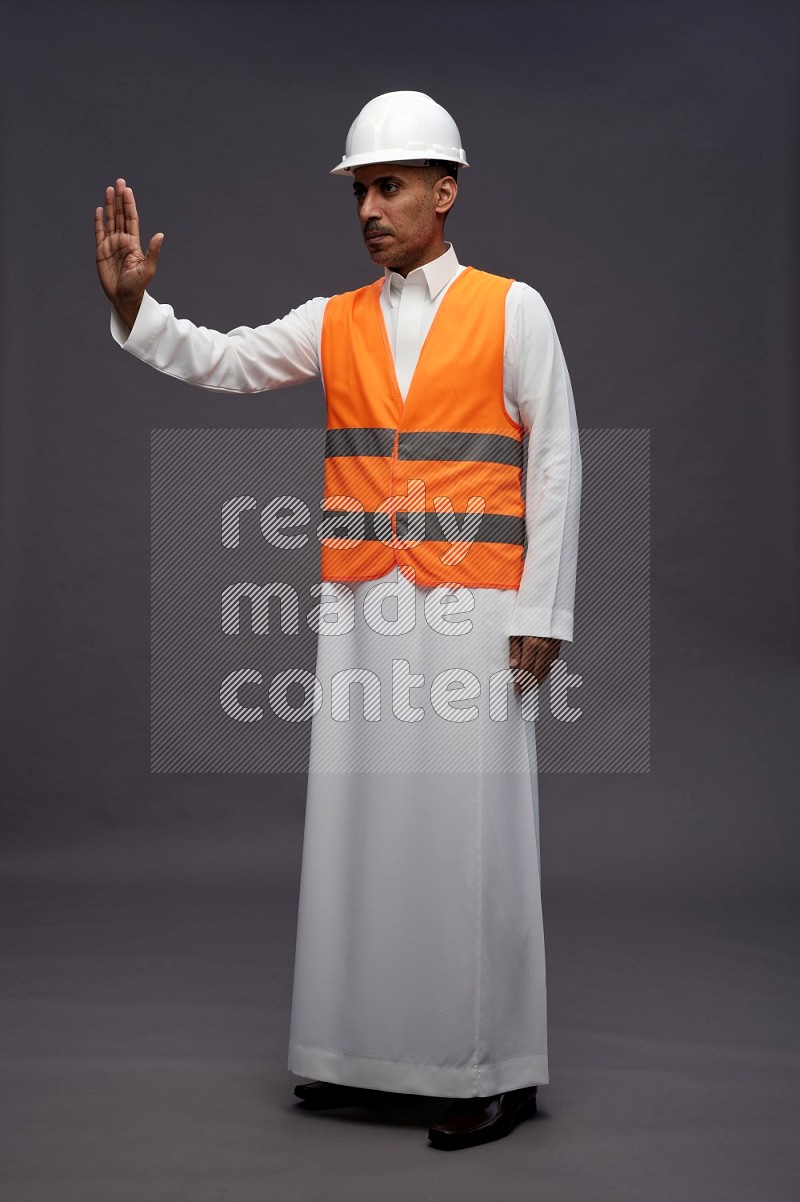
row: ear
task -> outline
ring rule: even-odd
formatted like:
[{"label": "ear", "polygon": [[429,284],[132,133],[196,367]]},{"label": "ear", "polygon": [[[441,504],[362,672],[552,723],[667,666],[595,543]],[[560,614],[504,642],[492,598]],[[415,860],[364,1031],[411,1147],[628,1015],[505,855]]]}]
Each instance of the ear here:
[{"label": "ear", "polygon": [[455,201],[458,190],[458,186],[455,180],[450,176],[445,176],[438,180],[434,186],[435,202],[435,211],[439,214],[444,215],[451,209]]}]

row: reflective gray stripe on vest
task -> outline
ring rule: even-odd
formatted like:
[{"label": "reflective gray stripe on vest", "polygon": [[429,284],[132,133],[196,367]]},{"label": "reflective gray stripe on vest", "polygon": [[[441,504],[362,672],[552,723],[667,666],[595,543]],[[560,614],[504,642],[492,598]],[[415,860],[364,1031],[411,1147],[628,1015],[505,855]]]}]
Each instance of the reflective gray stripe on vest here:
[{"label": "reflective gray stripe on vest", "polygon": [[[483,462],[496,463],[522,468],[522,441],[509,436],[489,433],[468,433],[456,431],[407,431],[400,434],[398,441],[398,460],[427,460],[457,462]],[[391,457],[396,430],[387,428],[347,428],[326,430],[326,457]]]},{"label": "reflective gray stripe on vest", "polygon": [[435,432],[430,431],[414,432],[401,432],[398,442],[398,460],[468,461],[497,463],[518,467],[522,466],[522,442],[512,437],[498,434],[451,431]]},{"label": "reflective gray stripe on vest", "polygon": [[[366,541],[381,541],[375,526],[375,519],[379,518],[382,531],[387,530],[388,517],[384,514],[364,513],[342,510],[327,510],[319,528],[319,538],[361,538]],[[474,543],[503,543],[524,546],[525,518],[512,515],[484,513],[481,517]],[[408,538],[412,517],[411,535],[419,538],[422,514],[409,515],[407,511],[397,511],[396,516],[396,531],[399,538]],[[450,542],[437,513],[426,512],[424,537],[426,541]],[[456,512],[453,516],[459,530],[465,530],[466,514]]]},{"label": "reflective gray stripe on vest", "polygon": [[380,428],[346,428],[326,430],[325,457],[351,457],[355,456],[376,457],[391,457],[396,432],[394,429]]}]

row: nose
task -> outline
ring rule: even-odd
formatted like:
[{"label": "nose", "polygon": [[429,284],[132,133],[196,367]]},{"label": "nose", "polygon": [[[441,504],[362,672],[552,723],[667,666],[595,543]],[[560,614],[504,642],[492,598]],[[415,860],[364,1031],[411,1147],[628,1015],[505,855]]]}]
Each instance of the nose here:
[{"label": "nose", "polygon": [[362,224],[373,218],[380,218],[382,214],[381,199],[378,189],[368,188],[360,201],[359,212]]}]

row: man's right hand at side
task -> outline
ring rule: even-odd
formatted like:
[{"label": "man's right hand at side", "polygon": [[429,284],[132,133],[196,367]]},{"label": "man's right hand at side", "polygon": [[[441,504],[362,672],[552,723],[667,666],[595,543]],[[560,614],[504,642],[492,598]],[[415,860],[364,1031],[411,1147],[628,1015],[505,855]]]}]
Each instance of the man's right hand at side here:
[{"label": "man's right hand at side", "polygon": [[121,318],[130,329],[134,325],[144,292],[155,274],[164,234],[158,232],[151,238],[146,254],[142,250],[139,232],[139,221],[133,191],[120,177],[115,185],[106,188],[105,207],[98,206],[95,213],[96,259],[98,273],[102,287]]}]

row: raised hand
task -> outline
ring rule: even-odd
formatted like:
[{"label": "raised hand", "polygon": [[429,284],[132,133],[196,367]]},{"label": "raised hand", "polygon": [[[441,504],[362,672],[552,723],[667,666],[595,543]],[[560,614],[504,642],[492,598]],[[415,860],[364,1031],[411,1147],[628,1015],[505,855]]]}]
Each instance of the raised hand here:
[{"label": "raised hand", "polygon": [[139,309],[144,291],[155,274],[164,234],[158,232],[151,238],[146,254],[142,249],[139,232],[139,221],[133,191],[120,177],[115,185],[106,188],[105,207],[98,206],[95,213],[96,259],[98,274],[105,293],[127,325],[132,327]]}]

